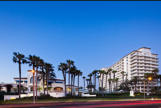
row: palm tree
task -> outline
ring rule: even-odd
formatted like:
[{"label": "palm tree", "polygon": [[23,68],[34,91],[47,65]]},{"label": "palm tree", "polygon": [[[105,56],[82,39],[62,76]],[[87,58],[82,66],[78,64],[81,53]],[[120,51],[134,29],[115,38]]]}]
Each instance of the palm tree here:
[{"label": "palm tree", "polygon": [[104,81],[103,83],[104,79],[104,74],[106,73],[105,70],[99,70],[99,72],[101,76],[101,87],[103,91],[103,85]]},{"label": "palm tree", "polygon": [[90,79],[86,79],[87,84],[86,82],[87,86],[88,86],[90,81]]},{"label": "palm tree", "polygon": [[118,82],[119,78],[115,78],[116,86],[116,91],[118,87]]},{"label": "palm tree", "polygon": [[108,69],[105,73],[106,77],[106,81],[105,84],[106,82],[105,87],[107,90],[107,80],[109,72]]},{"label": "palm tree", "polygon": [[101,75],[97,76],[98,82],[99,84],[98,84],[100,88],[100,81],[99,78],[100,80],[100,76]]},{"label": "palm tree", "polygon": [[44,89],[45,81],[45,73],[44,68],[45,64],[43,59],[40,59],[40,66],[41,72],[40,70],[42,81],[43,79],[43,90],[45,96],[45,87]]},{"label": "palm tree", "polygon": [[109,92],[111,92],[111,83],[112,79],[111,78],[111,74],[113,70],[110,68],[108,70],[109,78],[108,83],[109,81]]},{"label": "palm tree", "polygon": [[96,91],[96,79],[98,70],[94,70],[92,73],[94,76],[94,88]]},{"label": "palm tree", "polygon": [[54,79],[55,75],[53,72],[54,71],[53,68],[52,64],[46,63],[45,64],[46,77],[47,91],[47,96],[49,93],[48,92],[49,86],[48,88],[49,84],[48,86],[49,82],[48,84],[49,81],[49,78],[52,78],[53,77]]},{"label": "palm tree", "polygon": [[90,80],[89,81],[89,85],[92,85],[92,73],[88,74],[88,76]]},{"label": "palm tree", "polygon": [[84,81],[84,91],[85,89],[85,81],[86,77],[84,76],[82,77]]},{"label": "palm tree", "polygon": [[[70,60],[65,61],[67,62],[68,72],[68,86],[69,84],[71,87],[72,88],[72,84],[70,83],[72,83],[71,79],[72,81],[71,73],[71,69],[74,65],[74,61]],[[70,91],[72,92],[72,90]],[[73,93],[71,93],[71,94],[72,94]],[[70,84],[71,84],[71,85],[70,85]]]},{"label": "palm tree", "polygon": [[158,77],[159,69],[157,68],[156,67],[153,71],[152,69],[153,77],[156,81],[157,83],[157,87],[158,85],[157,89],[159,89],[158,82]]},{"label": "palm tree", "polygon": [[36,56],[35,58],[35,62],[36,72],[36,79],[35,77],[36,81],[36,101],[37,99],[37,87],[38,75],[38,69],[40,66],[40,61],[41,63],[40,58],[41,57]]},{"label": "palm tree", "polygon": [[[27,64],[28,62],[29,66],[32,66],[34,73],[35,71],[36,63],[37,59],[37,56],[33,55],[34,56],[30,55],[29,56],[27,59],[28,59]],[[33,75],[33,87],[35,82],[35,75]],[[32,95],[35,95],[35,87],[34,87],[33,88],[33,92],[34,94]],[[37,91],[37,90],[36,89],[36,91]]]},{"label": "palm tree", "polygon": [[112,73],[113,73],[113,77],[114,81],[113,80],[114,87],[114,91],[116,88],[116,84],[115,79],[115,75],[117,71],[115,70],[113,70]]},{"label": "palm tree", "polygon": [[136,91],[136,86],[139,80],[137,76],[134,76],[131,81],[132,81],[135,87],[135,93]]},{"label": "palm tree", "polygon": [[78,80],[78,96],[79,94],[79,76],[83,75],[81,74],[83,73],[79,70],[77,70]]},{"label": "palm tree", "polygon": [[110,78],[108,79],[109,85],[109,91],[111,94],[111,88],[112,90],[111,85],[112,79]]},{"label": "palm tree", "polygon": [[58,69],[60,72],[61,70],[63,75],[65,86],[65,97],[66,95],[66,78],[67,68],[68,70],[67,64],[63,63],[60,63],[59,67],[58,65]]},{"label": "palm tree", "polygon": [[71,67],[75,66],[74,65],[74,61],[70,60],[67,60],[68,72],[68,84],[70,84],[70,71]]},{"label": "palm tree", "polygon": [[73,94],[73,88],[75,84],[75,77],[77,74],[77,68],[74,66],[70,68],[71,80],[71,97]]},{"label": "palm tree", "polygon": [[123,71],[121,72],[122,78],[122,84],[124,81],[125,72]]},{"label": "palm tree", "polygon": [[21,97],[21,64],[27,63],[27,62],[24,55],[18,52],[14,52],[13,55],[13,61],[14,63],[18,63],[19,69],[19,81],[20,79],[18,92],[19,96],[19,100]]}]

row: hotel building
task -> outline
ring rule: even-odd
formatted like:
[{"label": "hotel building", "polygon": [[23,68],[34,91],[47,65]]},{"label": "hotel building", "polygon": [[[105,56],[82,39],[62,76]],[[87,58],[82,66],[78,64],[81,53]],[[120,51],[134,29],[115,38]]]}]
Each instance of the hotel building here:
[{"label": "hotel building", "polygon": [[[135,50],[128,54],[122,58],[117,62],[111,66],[106,68],[102,68],[102,70],[106,70],[106,71],[110,68],[117,71],[115,75],[115,78],[118,78],[117,88],[125,79],[131,80],[134,76],[138,77],[139,79],[143,79],[145,73],[152,73],[153,70],[157,68],[158,68],[158,55],[151,52],[151,48],[143,47],[136,50]],[[105,88],[108,92],[109,88],[109,84],[108,79],[109,79],[109,75],[107,75],[107,79],[108,78],[106,81],[106,75],[104,75],[103,82],[103,88]],[[137,90],[137,91],[144,92],[144,83],[142,82],[138,82],[136,86]],[[150,84],[152,85],[155,86],[157,86],[156,82],[154,82]],[[126,72],[124,73],[125,77],[122,77],[121,71],[122,72]],[[112,84],[111,83],[112,87],[111,86],[113,92],[114,90],[114,85]],[[150,89],[151,86],[149,85],[149,88],[147,88],[147,84],[145,90],[147,91],[147,89]],[[111,75],[111,80],[113,77],[113,75]],[[133,89],[134,89],[134,86],[130,88]],[[100,80],[103,78],[98,79]],[[101,82],[103,81],[99,81]],[[101,87],[101,83],[100,84]]]}]

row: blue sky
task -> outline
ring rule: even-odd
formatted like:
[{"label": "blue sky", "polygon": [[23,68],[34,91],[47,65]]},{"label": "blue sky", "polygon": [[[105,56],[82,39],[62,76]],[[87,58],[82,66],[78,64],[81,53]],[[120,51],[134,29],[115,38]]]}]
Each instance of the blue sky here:
[{"label": "blue sky", "polygon": [[[50,2],[41,2],[43,1],[35,2],[29,2],[25,1],[21,2],[4,2],[0,1],[0,47],[1,51],[0,56],[0,82],[13,82],[13,77],[18,76],[18,65],[13,63],[12,60],[13,52],[18,51],[26,55],[33,54],[38,55],[46,61],[52,63],[55,67],[55,72],[58,78],[62,78],[61,72],[57,71],[58,63],[67,61],[65,59],[70,59],[74,60],[77,67],[86,75],[91,72],[95,69],[99,69],[103,67],[108,67],[130,52],[143,46],[152,48],[152,52],[159,54],[160,59],[161,57],[161,2],[152,2],[148,1],[140,2],[135,1],[125,2],[113,1],[115,2],[107,1],[101,1],[103,2],[93,1],[88,2],[80,1],[64,1],[58,2],[54,1]],[[26,65],[22,65],[22,75],[25,76],[27,75],[27,70],[31,68]]]}]

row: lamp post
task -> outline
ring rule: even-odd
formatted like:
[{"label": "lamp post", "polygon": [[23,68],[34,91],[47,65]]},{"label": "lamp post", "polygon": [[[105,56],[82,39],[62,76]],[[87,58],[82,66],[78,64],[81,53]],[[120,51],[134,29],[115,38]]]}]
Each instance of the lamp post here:
[{"label": "lamp post", "polygon": [[[152,81],[153,78],[150,76],[146,79],[149,81]],[[144,81],[144,102],[145,100],[145,79]]]},{"label": "lamp post", "polygon": [[28,70],[28,72],[32,72],[33,74],[33,102],[35,105],[35,70]]}]

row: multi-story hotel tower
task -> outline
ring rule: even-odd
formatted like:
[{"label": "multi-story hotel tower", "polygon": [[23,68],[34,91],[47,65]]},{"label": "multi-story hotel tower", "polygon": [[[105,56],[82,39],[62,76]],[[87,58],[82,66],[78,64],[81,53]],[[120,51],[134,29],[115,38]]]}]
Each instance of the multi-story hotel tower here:
[{"label": "multi-story hotel tower", "polygon": [[[117,62],[110,67],[106,68],[102,68],[102,70],[106,70],[106,71],[110,68],[117,71],[115,74],[115,78],[117,78],[118,79],[117,84],[118,85],[117,87],[126,79],[130,80],[135,76],[143,80],[145,72],[146,73],[152,73],[153,70],[157,68],[158,68],[158,55],[151,52],[151,48],[143,47],[136,50],[135,50],[128,54],[122,58]],[[102,77],[101,79],[102,75],[99,80],[100,80],[100,86],[102,85],[101,83],[103,82],[103,88],[106,88],[104,89],[109,90],[109,83],[109,79],[112,79],[114,77],[113,73],[111,73],[112,75],[107,74],[107,81],[106,78],[106,74],[105,74],[103,79],[104,81],[101,81]],[[138,82],[136,86],[137,87],[137,91],[144,92],[144,83],[142,82]],[[115,85],[110,84],[113,87],[110,87],[113,92]],[[153,86],[157,86],[155,82],[154,81]],[[124,76],[123,78],[122,72],[124,72]],[[146,89],[147,91],[147,86]]]}]

